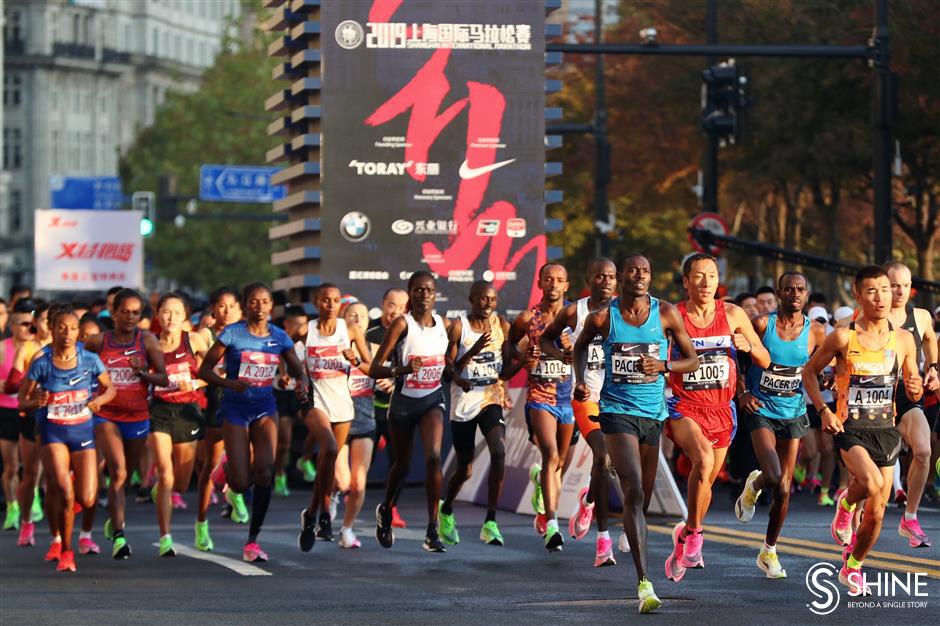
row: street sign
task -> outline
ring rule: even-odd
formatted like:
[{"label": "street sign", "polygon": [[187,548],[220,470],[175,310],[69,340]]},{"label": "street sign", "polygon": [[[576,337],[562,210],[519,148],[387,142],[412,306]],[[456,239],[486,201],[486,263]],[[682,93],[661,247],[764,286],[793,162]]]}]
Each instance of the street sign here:
[{"label": "street sign", "polygon": [[722,251],[723,247],[718,245],[710,245],[707,249],[699,243],[693,234],[693,230],[706,230],[716,235],[724,236],[728,234],[730,229],[726,221],[719,214],[708,212],[698,213],[690,222],[689,227],[689,241],[693,248],[699,252],[707,253],[717,256]]},{"label": "street sign", "polygon": [[116,176],[103,176],[83,177],[52,175],[50,181],[51,207],[58,209],[115,210],[120,209],[124,201],[120,178]]},{"label": "street sign", "polygon": [[201,165],[200,172],[199,198],[204,201],[262,203],[286,198],[286,187],[282,185],[272,185],[270,177],[280,169],[275,167],[222,165]]}]

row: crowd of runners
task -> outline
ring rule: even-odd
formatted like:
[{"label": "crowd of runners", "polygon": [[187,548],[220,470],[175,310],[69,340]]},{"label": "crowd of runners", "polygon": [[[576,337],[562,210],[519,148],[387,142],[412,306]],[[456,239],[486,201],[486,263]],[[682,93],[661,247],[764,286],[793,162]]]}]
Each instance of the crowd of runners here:
[{"label": "crowd of runners", "polygon": [[[18,531],[17,546],[35,546],[38,523],[45,517],[52,542],[44,557],[60,571],[76,571],[73,525],[79,517],[77,552],[86,556],[101,552],[93,537],[100,503],[106,510],[102,531],[116,560],[133,554],[125,526],[125,494],[154,502],[159,531],[159,556],[174,556],[173,517],[195,481],[195,549],[213,551],[207,512],[219,499],[225,516],[248,527],[242,558],[250,562],[268,560],[258,541],[272,496],[288,496],[287,467],[292,464],[311,487],[310,504],[300,512],[298,546],[305,553],[324,540],[351,550],[363,546],[353,529],[365,499],[366,477],[375,454],[384,446],[390,461],[384,495],[375,510],[375,538],[390,549],[403,522],[395,506],[409,470],[417,430],[423,451],[427,506],[426,551],[441,552],[460,541],[453,501],[471,475],[478,429],[489,452],[488,501],[478,537],[488,545],[504,545],[496,516],[505,467],[505,418],[511,407],[508,380],[525,376],[525,421],[541,461],[530,468],[535,529],[548,551],[560,551],[566,541],[558,520],[562,477],[580,436],[594,454],[591,475],[567,521],[568,536],[578,540],[596,526],[595,568],[617,563],[608,527],[612,481],[619,481],[624,521],[617,548],[634,559],[640,613],[660,608],[648,560],[646,516],[663,449],[687,482],[687,518],[673,528],[671,553],[660,555],[667,579],[679,583],[690,569],[704,568],[704,524],[718,477],[739,476],[741,487],[733,511],[740,522],[751,522],[762,493],[771,496],[765,540],[755,562],[767,578],[787,577],[775,549],[794,491],[812,491],[819,505],[835,507],[830,537],[844,549],[839,581],[861,593],[863,563],[878,539],[887,504],[893,499],[906,508],[898,530],[914,549],[931,546],[916,517],[921,502],[936,497],[938,349],[932,312],[911,306],[911,271],[901,263],[864,267],[852,280],[853,305],[832,311],[799,271],[786,271],[773,286],[732,299],[719,297],[719,265],[709,254],[690,254],[681,269],[687,299],[674,305],[649,294],[653,268],[641,253],[590,263],[581,299],[568,303],[569,277],[564,266],[550,262],[538,270],[539,302],[509,321],[500,315],[497,291],[486,281],[471,285],[467,314],[448,320],[435,313],[436,278],[423,270],[385,293],[378,316],[334,284],[322,284],[308,307],[287,305],[275,324],[272,290],[262,283],[212,292],[207,309],[192,312],[185,296],[169,292],[151,300],[130,289],[114,288],[99,304],[44,302],[19,288],[0,307],[0,443],[6,531]],[[442,472],[442,434],[449,425],[456,463],[446,482]],[[305,441],[291,442],[298,420],[305,426]],[[332,527],[344,502],[338,537]]]}]

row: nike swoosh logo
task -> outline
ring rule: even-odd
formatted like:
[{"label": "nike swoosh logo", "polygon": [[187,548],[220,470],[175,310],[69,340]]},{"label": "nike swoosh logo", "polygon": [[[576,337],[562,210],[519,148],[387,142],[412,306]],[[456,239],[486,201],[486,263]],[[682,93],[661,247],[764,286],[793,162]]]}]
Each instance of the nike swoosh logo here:
[{"label": "nike swoosh logo", "polygon": [[143,430],[138,430],[136,433],[137,436],[142,435],[146,433],[147,431],[147,429],[141,429]]},{"label": "nike swoosh logo", "polygon": [[267,342],[265,345],[268,347],[274,347],[278,345],[277,342]]},{"label": "nike swoosh logo", "polygon": [[124,351],[124,355],[127,356],[134,354],[138,352],[138,350],[134,349],[132,350],[126,350]]},{"label": "nike swoosh logo", "polygon": [[69,380],[68,385],[71,386],[75,385],[81,381],[83,377],[84,376],[77,377],[79,378]]},{"label": "nike swoosh logo", "polygon": [[627,352],[632,351],[639,347],[638,343],[637,345],[627,346],[621,346],[621,351],[623,352]]},{"label": "nike swoosh logo", "polygon": [[511,159],[475,168],[470,167],[466,159],[461,164],[459,170],[459,175],[461,179],[470,180],[491,172],[514,162],[516,158]]},{"label": "nike swoosh logo", "polygon": [[192,435],[196,435],[199,431],[200,429],[198,428],[193,430],[192,430],[190,434]]},{"label": "nike swoosh logo", "polygon": [[84,441],[80,443],[81,448],[82,447],[85,447],[91,444],[92,442],[92,440],[87,440],[89,441]]},{"label": "nike swoosh logo", "polygon": [[880,377],[862,377],[859,381],[860,384],[869,384],[875,381],[879,380]]},{"label": "nike swoosh logo", "polygon": [[123,360],[120,358],[110,358],[109,357],[108,362],[109,365],[117,363]]},{"label": "nike swoosh logo", "polygon": [[175,358],[178,359],[179,359],[185,356],[186,353],[185,352],[183,353],[175,354]]}]

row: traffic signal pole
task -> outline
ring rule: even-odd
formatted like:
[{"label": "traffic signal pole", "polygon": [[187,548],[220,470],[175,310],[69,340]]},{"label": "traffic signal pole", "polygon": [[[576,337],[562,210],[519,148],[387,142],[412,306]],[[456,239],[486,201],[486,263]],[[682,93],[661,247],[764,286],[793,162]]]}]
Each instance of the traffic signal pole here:
[{"label": "traffic signal pole", "polygon": [[[597,55],[595,66],[595,116],[593,126],[596,153],[595,176],[595,258],[607,258],[610,254],[610,238],[602,225],[608,223],[609,215],[608,185],[611,177],[611,150],[607,138],[607,114],[605,94],[604,55]],[[595,43],[602,44],[603,28],[603,0],[595,0]]]},{"label": "traffic signal pole", "polygon": [[892,259],[893,238],[892,171],[893,132],[897,115],[897,76],[890,69],[890,41],[888,23],[888,0],[876,0],[876,25],[872,43],[875,53],[870,63],[874,71],[874,80],[872,88],[873,178],[875,212],[874,217],[874,262],[882,263]]},{"label": "traffic signal pole", "polygon": [[[718,213],[718,183],[719,179],[718,160],[719,138],[715,133],[706,131],[703,164],[702,199],[701,211]],[[716,0],[708,0],[706,21],[707,33],[707,44],[712,45],[717,44],[717,13]],[[707,83],[703,86],[704,94],[703,110],[713,98],[712,90],[714,89],[712,83]],[[718,59],[713,54],[707,57],[709,67],[714,67]]]}]

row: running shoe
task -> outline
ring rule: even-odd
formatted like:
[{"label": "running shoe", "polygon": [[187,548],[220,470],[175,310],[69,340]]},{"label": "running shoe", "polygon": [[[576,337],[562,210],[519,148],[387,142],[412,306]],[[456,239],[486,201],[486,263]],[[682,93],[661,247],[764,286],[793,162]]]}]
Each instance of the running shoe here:
[{"label": "running shoe", "polygon": [[562,550],[564,542],[561,532],[555,526],[547,527],[544,539],[545,548],[551,552],[557,552]]},{"label": "running shoe", "polygon": [[175,509],[184,510],[188,508],[187,504],[183,498],[181,493],[174,491],[171,494],[171,500],[172,508]]},{"label": "running shoe", "polygon": [[853,511],[848,511],[844,509],[843,502],[845,498],[845,493],[841,493],[838,498],[835,505],[835,512],[833,520],[830,527],[832,537],[838,545],[848,545],[852,538],[852,525]]},{"label": "running shoe", "polygon": [[195,526],[195,536],[194,547],[198,550],[204,552],[208,552],[213,550],[214,544],[210,536],[208,521],[196,521]]},{"label": "running shoe", "polygon": [[329,515],[321,515],[318,522],[316,534],[317,538],[325,541],[332,542],[334,538],[332,527],[332,523]]},{"label": "running shoe", "polygon": [[125,538],[123,536],[114,538],[112,550],[112,557],[116,560],[128,559],[131,554],[131,549]]},{"label": "running shoe", "polygon": [[296,467],[303,475],[303,480],[308,483],[312,483],[315,481],[317,473],[315,465],[312,460],[301,457],[297,460]]},{"label": "running shoe", "polygon": [[455,545],[460,543],[459,533],[456,527],[455,517],[453,513],[447,514],[442,511],[442,507],[443,501],[439,505],[440,536],[443,542],[449,545]]},{"label": "running shoe", "polygon": [[161,537],[159,541],[158,555],[161,557],[175,557],[176,553],[171,535],[168,534]]},{"label": "running shoe", "polygon": [[231,516],[232,521],[239,524],[244,524],[248,523],[250,516],[244,501],[243,495],[227,488],[224,495],[226,502],[232,507]]},{"label": "running shoe", "polygon": [[743,523],[750,521],[753,517],[755,512],[757,499],[760,495],[762,490],[754,490],[753,485],[754,481],[761,476],[761,470],[754,470],[749,475],[745,482],[744,488],[735,503],[735,515],[738,520]]},{"label": "running shoe", "polygon": [[500,531],[496,522],[491,520],[484,523],[481,529],[480,536],[480,540],[489,545],[500,546],[504,546],[504,541]]},{"label": "running shoe", "polygon": [[440,538],[436,527],[430,527],[423,542],[422,547],[425,551],[437,553],[442,553],[446,552],[446,549]]},{"label": "running shoe", "polygon": [[622,553],[630,553],[630,546],[629,541],[625,532],[621,531],[618,540],[618,551]]},{"label": "running shoe", "polygon": [[210,474],[210,480],[216,487],[220,489],[224,488],[226,481],[225,466],[227,462],[227,456],[225,452],[223,452],[218,464],[215,466]]},{"label": "running shoe", "polygon": [[545,514],[544,502],[540,480],[541,467],[538,463],[534,463],[529,470],[529,478],[533,485],[533,492],[531,498],[531,505],[535,513],[540,514]]},{"label": "running shoe", "polygon": [[60,558],[62,551],[62,545],[61,541],[56,541],[51,543],[49,549],[44,557],[44,561],[52,561],[57,560]]},{"label": "running shoe", "polygon": [[817,502],[818,506],[832,506],[836,503],[829,494],[827,490],[821,490]]},{"label": "running shoe", "polygon": [[838,574],[839,582],[848,588],[852,596],[869,595],[872,593],[870,587],[866,584],[863,590],[864,579],[861,567],[851,569],[846,561]]},{"label": "running shoe", "polygon": [[39,489],[37,486],[34,490],[34,498],[31,506],[30,521],[35,523],[43,520],[44,518],[43,504],[40,495]]},{"label": "running shoe", "polygon": [[781,566],[776,552],[770,552],[762,549],[759,554],[756,560],[756,564],[765,574],[768,579],[781,579],[787,577],[786,571]]},{"label": "running shoe", "polygon": [[316,525],[307,513],[306,507],[301,513],[301,530],[298,536],[298,546],[302,552],[308,552],[314,547],[317,534],[317,529]]},{"label": "running shoe", "polygon": [[141,486],[137,488],[137,494],[135,497],[135,503],[149,503],[155,501],[156,485],[154,485],[151,489]]},{"label": "running shoe", "polygon": [[662,606],[662,602],[656,595],[651,582],[646,577],[639,583],[637,591],[639,602],[639,613],[644,614],[651,613]]},{"label": "running shoe", "polygon": [[399,512],[396,506],[392,506],[392,519],[391,523],[392,527],[404,529],[407,525],[404,519],[400,517]]},{"label": "running shoe", "polygon": [[341,548],[352,549],[356,549],[361,548],[361,543],[353,532],[351,528],[343,528],[340,532],[340,538],[338,544]]},{"label": "running shoe", "polygon": [[287,483],[287,477],[285,473],[281,475],[275,476],[273,494],[279,497],[288,497],[290,493]]},{"label": "running shoe", "polygon": [[32,522],[25,522],[21,524],[19,536],[17,542],[17,546],[26,547],[35,545],[35,540],[34,536],[35,524]]},{"label": "running shoe", "polygon": [[795,465],[793,472],[793,482],[796,484],[800,484],[804,482],[806,478],[806,467],[802,465]]},{"label": "running shoe", "polygon": [[67,551],[63,551],[60,556],[56,568],[56,572],[63,572],[67,571],[71,572],[75,572],[76,570],[75,556],[73,551],[69,550]]},{"label": "running shoe", "polygon": [[2,530],[6,531],[19,529],[20,521],[20,514],[19,507],[17,502],[12,502],[7,504],[6,511],[6,517],[2,527]]},{"label": "running shoe", "polygon": [[140,486],[142,482],[140,473],[138,469],[134,469],[130,478],[130,486],[133,487]]},{"label": "running shoe", "polygon": [[260,547],[256,542],[252,542],[245,545],[243,549],[243,561],[248,562],[265,562],[268,560],[268,556]]},{"label": "running shoe", "polygon": [[547,530],[547,517],[544,513],[540,513],[535,515],[533,522],[534,528],[537,533],[544,538]]},{"label": "running shoe", "polygon": [[100,548],[91,538],[80,538],[78,543],[79,547],[79,553],[83,555],[95,555],[100,554]]},{"label": "running shoe", "polygon": [[109,541],[113,541],[114,537],[113,525],[110,518],[107,518],[105,521],[103,531],[104,537]]},{"label": "running shoe", "polygon": [[665,571],[666,577],[674,582],[680,582],[686,573],[686,569],[682,564],[684,548],[684,544],[681,539],[681,534],[685,526],[684,522],[678,522],[674,528],[672,534],[673,546],[673,550],[665,562]]},{"label": "running shoe", "polygon": [[682,558],[682,564],[686,569],[697,568],[704,568],[704,562],[702,554],[702,550],[704,537],[703,532],[699,531],[700,532],[690,533],[685,536],[685,543]]},{"label": "running shoe", "polygon": [[392,514],[388,507],[381,503],[376,508],[375,512],[376,518],[376,531],[375,535],[378,542],[383,548],[390,548],[394,542],[394,536],[392,524]]},{"label": "running shoe", "polygon": [[854,551],[857,535],[853,533],[851,541],[848,545],[843,547],[842,554],[842,560],[846,562],[850,555],[851,556]]},{"label": "running shoe", "polygon": [[598,537],[596,543],[596,553],[594,565],[595,568],[616,565],[616,561],[613,554],[613,545],[612,540],[608,537]]},{"label": "running shoe", "polygon": [[900,508],[906,507],[907,499],[907,495],[905,489],[898,489],[895,493],[894,500],[895,504]]},{"label": "running shoe", "polygon": [[820,493],[822,484],[821,481],[818,477],[809,481],[809,488],[812,493]]},{"label": "running shoe", "polygon": [[342,498],[342,493],[339,491],[334,491],[331,495],[328,509],[329,511],[329,516],[331,521],[335,520],[337,514],[339,503]]},{"label": "running shoe", "polygon": [[588,503],[585,501],[589,490],[589,486],[584,486],[580,491],[578,497],[578,503],[575,511],[569,519],[569,533],[572,538],[576,540],[580,540],[586,535],[590,528],[594,513],[595,503]]},{"label": "running shoe", "polygon": [[910,548],[929,548],[931,545],[928,537],[919,524],[917,519],[908,520],[903,515],[898,530],[899,535],[908,538]]}]

